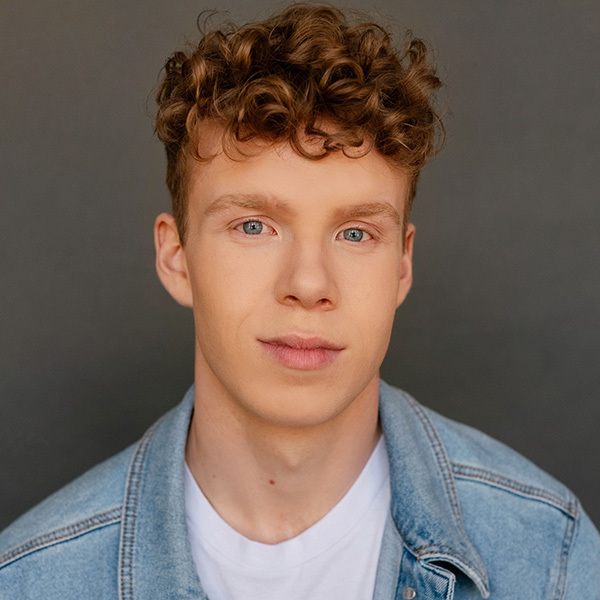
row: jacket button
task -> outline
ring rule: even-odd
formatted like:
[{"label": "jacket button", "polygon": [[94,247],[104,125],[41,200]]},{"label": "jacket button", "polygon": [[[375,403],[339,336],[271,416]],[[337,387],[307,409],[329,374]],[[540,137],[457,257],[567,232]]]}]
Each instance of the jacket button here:
[{"label": "jacket button", "polygon": [[416,592],[412,587],[408,587],[403,590],[403,598],[406,600],[411,600],[415,598],[416,596]]}]

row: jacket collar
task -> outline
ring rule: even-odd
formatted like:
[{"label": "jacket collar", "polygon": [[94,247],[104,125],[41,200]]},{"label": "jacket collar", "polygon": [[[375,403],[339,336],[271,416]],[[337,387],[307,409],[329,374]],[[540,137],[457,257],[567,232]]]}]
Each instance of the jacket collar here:
[{"label": "jacket collar", "polygon": [[208,599],[203,591],[197,574],[187,533],[184,493],[184,463],[186,439],[194,404],[194,387],[192,386],[180,404],[165,415],[147,431],[136,447],[131,463],[126,486],[121,532],[119,564],[119,600],[140,600],[160,596],[162,591],[169,590],[168,596],[184,600]]},{"label": "jacket collar", "polygon": [[486,568],[479,554],[468,537],[464,523],[449,460],[442,442],[425,409],[409,396],[382,381],[380,385],[380,417],[389,456],[391,493],[391,512],[393,520],[407,548],[418,560],[426,562],[446,562],[457,568],[473,581],[485,599],[490,595]]},{"label": "jacket collar", "polygon": [[[184,467],[185,445],[194,405],[194,389],[192,385],[180,405],[169,412],[147,431],[136,447],[129,470],[124,500],[119,559],[119,582],[120,600],[135,600],[155,596],[156,590],[169,589],[171,596],[183,599],[207,599],[197,575],[187,531],[184,497]],[[447,455],[436,431],[423,408],[407,395],[381,382],[380,389],[380,415],[389,457],[392,495],[391,512],[396,527],[407,549],[420,560],[427,562],[445,561],[464,572],[477,586],[483,597],[489,597],[489,588],[485,566],[466,533]]]}]

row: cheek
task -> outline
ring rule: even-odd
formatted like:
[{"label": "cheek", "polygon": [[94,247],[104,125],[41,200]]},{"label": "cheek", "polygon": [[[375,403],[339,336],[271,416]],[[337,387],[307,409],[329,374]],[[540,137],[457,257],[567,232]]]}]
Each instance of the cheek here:
[{"label": "cheek", "polygon": [[237,252],[233,249],[210,253],[208,249],[198,254],[204,258],[195,260],[190,271],[195,319],[209,331],[214,330],[222,332],[236,328],[255,311],[269,299],[269,291],[272,287],[272,267],[264,257],[251,256],[248,252]]},{"label": "cheek", "polygon": [[393,255],[384,260],[377,256],[370,260],[358,260],[350,261],[343,267],[342,279],[347,297],[359,302],[364,305],[366,310],[373,309],[374,313],[394,309],[398,293],[400,278],[399,274],[401,269],[400,262]]},{"label": "cheek", "polygon": [[348,273],[346,277],[346,286],[347,290],[345,295],[356,324],[364,341],[366,351],[374,346],[387,346],[395,315],[399,283],[397,262],[390,260],[384,264],[378,263],[358,269],[352,274]]},{"label": "cheek", "polygon": [[362,334],[365,339],[369,340],[369,344],[377,344],[377,340],[381,340],[382,342],[388,338],[393,324],[396,307],[396,294],[393,295],[386,290],[381,290],[380,295],[375,288],[371,289],[353,302],[353,311],[362,330]]}]

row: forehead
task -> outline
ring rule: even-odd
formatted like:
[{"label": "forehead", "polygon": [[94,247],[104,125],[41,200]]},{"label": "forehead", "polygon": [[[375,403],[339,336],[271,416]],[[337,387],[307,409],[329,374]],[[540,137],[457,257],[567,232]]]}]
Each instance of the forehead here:
[{"label": "forehead", "polygon": [[375,151],[360,147],[349,157],[339,150],[319,159],[310,159],[302,156],[287,142],[274,144],[263,140],[254,140],[238,145],[232,150],[223,151],[222,135],[218,128],[214,127],[207,130],[199,146],[200,155],[207,158],[201,162],[191,159],[189,165],[188,198],[190,210],[203,212],[209,204],[222,197],[269,198],[274,202],[304,209],[325,209],[355,204],[374,203],[388,203],[401,214],[408,199],[409,177],[406,171],[391,163]]}]

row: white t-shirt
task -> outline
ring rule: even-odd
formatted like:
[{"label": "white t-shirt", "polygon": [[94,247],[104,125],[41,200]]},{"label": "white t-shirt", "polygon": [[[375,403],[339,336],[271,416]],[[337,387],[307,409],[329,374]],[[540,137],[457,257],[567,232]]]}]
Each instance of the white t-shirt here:
[{"label": "white t-shirt", "polygon": [[194,560],[204,589],[210,600],[329,600],[336,598],[347,600],[364,600],[372,597],[382,537],[390,502],[389,465],[382,436],[360,475],[351,488],[335,507],[322,519],[296,537],[278,544],[270,545],[250,540],[232,529],[215,511],[199,488],[186,464],[185,469],[185,498],[187,522]]}]

